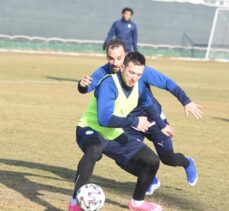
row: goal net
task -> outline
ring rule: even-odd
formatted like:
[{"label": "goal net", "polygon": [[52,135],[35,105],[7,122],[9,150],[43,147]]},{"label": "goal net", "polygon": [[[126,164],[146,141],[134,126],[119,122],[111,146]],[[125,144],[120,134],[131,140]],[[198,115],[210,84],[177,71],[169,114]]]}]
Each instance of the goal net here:
[{"label": "goal net", "polygon": [[205,58],[208,60],[225,60],[229,61],[229,8],[217,8],[215,14],[214,20],[213,22],[210,36],[207,49]]}]

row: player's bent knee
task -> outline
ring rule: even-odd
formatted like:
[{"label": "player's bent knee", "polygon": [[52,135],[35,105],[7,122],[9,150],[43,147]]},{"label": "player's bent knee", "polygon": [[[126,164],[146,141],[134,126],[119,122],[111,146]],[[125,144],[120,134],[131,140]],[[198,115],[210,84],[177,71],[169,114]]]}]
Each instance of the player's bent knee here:
[{"label": "player's bent knee", "polygon": [[86,153],[88,156],[89,157],[92,159],[97,161],[101,159],[102,157],[102,146],[98,145],[92,145],[94,146],[90,146],[86,151]]},{"label": "player's bent knee", "polygon": [[155,169],[159,169],[160,163],[160,161],[158,157],[152,157],[152,159],[148,161],[151,163],[149,163],[149,167]]},{"label": "player's bent knee", "polygon": [[147,152],[149,153],[146,155],[146,164],[149,168],[158,169],[160,164],[160,160],[157,156],[157,155],[152,152],[152,153]]}]

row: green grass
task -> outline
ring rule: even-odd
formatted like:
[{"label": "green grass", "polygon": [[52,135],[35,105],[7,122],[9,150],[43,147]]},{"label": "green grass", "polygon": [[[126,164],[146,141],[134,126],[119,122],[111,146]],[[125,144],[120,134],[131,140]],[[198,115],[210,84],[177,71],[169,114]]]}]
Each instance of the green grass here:
[{"label": "green grass", "polygon": [[[73,187],[73,181],[75,173],[76,165],[82,155],[82,153],[75,143],[75,125],[85,110],[91,95],[82,95],[77,92],[75,80],[79,80],[84,75],[89,73],[105,62],[105,58],[93,57],[74,57],[35,55],[0,54],[0,189],[0,210],[66,210]],[[192,188],[187,185],[184,171],[180,168],[172,168],[161,164],[158,174],[162,186],[153,196],[146,198],[161,204],[165,210],[216,210],[225,211],[229,209],[229,169],[228,165],[229,155],[228,131],[229,127],[229,63],[179,61],[163,59],[148,60],[148,64],[165,73],[179,83],[194,101],[204,106],[205,117],[199,121],[185,117],[182,107],[173,96],[166,92],[153,88],[154,93],[161,103],[170,122],[177,132],[174,141],[175,149],[188,155],[192,155],[196,162],[199,173],[199,181],[196,187]],[[102,211],[110,211],[127,210],[126,206],[134,187],[135,178],[118,168],[113,161],[105,157],[97,163],[92,182],[102,186],[105,192],[107,201]]]}]

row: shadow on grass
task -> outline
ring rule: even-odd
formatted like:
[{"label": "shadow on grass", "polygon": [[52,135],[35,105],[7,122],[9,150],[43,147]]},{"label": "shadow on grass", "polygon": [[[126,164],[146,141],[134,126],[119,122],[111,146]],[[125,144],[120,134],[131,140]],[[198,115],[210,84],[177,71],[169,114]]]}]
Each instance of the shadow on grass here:
[{"label": "shadow on grass", "polygon": [[[67,168],[25,161],[5,159],[0,159],[0,163],[12,166],[21,167],[45,171],[52,173],[60,178],[37,175],[33,173],[13,171],[0,170],[0,182],[9,188],[14,190],[20,193],[27,198],[33,202],[45,207],[45,211],[55,211],[60,210],[45,200],[40,198],[41,194],[38,192],[44,191],[63,194],[69,196],[69,200],[73,190],[57,187],[50,185],[37,183],[33,181],[30,181],[27,177],[31,176],[64,181],[73,181],[75,175],[75,171]],[[118,195],[127,195],[131,196],[135,185],[135,183],[131,182],[117,182],[117,181],[99,176],[92,176],[91,182],[96,184],[100,186],[106,190]],[[182,210],[186,210],[192,208],[192,210],[200,210],[200,204],[197,204],[190,196],[190,201],[185,198],[177,197],[168,192],[164,191],[163,192],[159,191],[154,195],[170,207],[177,207]],[[114,205],[124,209],[127,208],[126,204],[122,204],[118,202],[111,199],[107,193],[106,198],[106,203]],[[177,190],[180,192],[182,197],[182,189]],[[168,189],[173,187],[166,187],[163,188]]]},{"label": "shadow on grass", "polygon": [[220,120],[225,122],[229,122],[229,118],[216,117],[212,117],[213,119]]},{"label": "shadow on grass", "polygon": [[[45,207],[45,211],[56,211],[61,209],[55,207],[48,202],[40,198],[41,194],[38,192],[44,191],[63,194],[69,196],[69,200],[73,191],[65,188],[61,188],[50,185],[38,183],[29,180],[28,177],[32,176],[35,177],[40,177],[44,178],[65,181],[70,181],[68,182],[74,181],[75,171],[67,168],[37,163],[25,161],[4,159],[0,159],[0,163],[12,166],[21,167],[38,170],[46,171],[52,173],[62,179],[59,179],[55,177],[43,176],[37,174],[25,172],[11,171],[4,170],[0,170],[0,182],[9,188],[14,190],[18,192],[33,202]],[[127,193],[130,195],[134,185],[133,183],[121,183],[114,180],[109,179],[98,176],[94,176],[91,178],[91,182],[103,187],[104,188],[109,190],[110,188],[114,192],[122,195]],[[122,208],[127,208],[127,206],[111,199],[106,195],[106,203],[121,207]]]},{"label": "shadow on grass", "polygon": [[155,197],[156,197],[162,201],[164,205],[171,208],[171,210],[178,210],[176,209],[183,210],[189,210],[198,211],[202,211],[206,210],[207,205],[203,205],[201,202],[194,200],[192,195],[190,194],[188,197],[190,199],[187,199],[187,194],[186,196],[184,196],[182,191],[178,191],[180,192],[180,196],[178,198],[176,193],[174,196],[174,194],[168,191],[167,192],[168,188],[166,186],[162,186],[161,189],[164,188],[163,193],[160,189],[159,191],[155,193]]},{"label": "shadow on grass", "polygon": [[70,82],[77,82],[80,80],[76,80],[68,78],[55,77],[51,76],[46,76],[47,79],[56,80],[57,81]]}]

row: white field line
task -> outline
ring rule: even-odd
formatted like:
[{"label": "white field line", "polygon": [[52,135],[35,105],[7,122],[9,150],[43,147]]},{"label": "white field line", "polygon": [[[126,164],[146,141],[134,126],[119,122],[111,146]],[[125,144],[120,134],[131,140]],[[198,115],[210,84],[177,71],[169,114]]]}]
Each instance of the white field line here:
[{"label": "white field line", "polygon": [[[61,85],[68,84],[77,84],[77,82],[71,81],[64,81],[46,80],[22,80],[18,79],[20,80],[0,80],[0,85],[3,84],[52,84],[63,84]],[[229,87],[221,86],[209,86],[208,84],[204,84],[186,83],[180,83],[179,85],[183,87],[188,87],[194,89],[200,89],[217,90],[229,90]]]},{"label": "white field line", "polygon": [[[105,54],[95,53],[85,53],[69,52],[65,52],[47,51],[43,51],[27,50],[9,49],[0,49],[0,53],[7,53],[26,54],[30,54],[41,55],[45,55],[50,56],[48,55],[63,56],[82,56],[99,57],[103,57],[107,56]],[[229,60],[223,59],[208,60],[199,58],[183,57],[168,57],[161,55],[163,56],[157,55],[159,56],[146,56],[147,59],[156,59],[165,58],[173,60],[178,60],[198,62],[206,62],[210,61],[219,62],[224,62],[228,63],[229,61]]]},{"label": "white field line", "polygon": [[78,83],[73,81],[69,81],[61,80],[63,81],[53,80],[22,80],[18,79],[20,80],[0,80],[0,84],[8,84],[6,83],[13,84],[15,83],[20,84],[69,84]]},{"label": "white field line", "polygon": [[49,51],[43,51],[27,50],[10,49],[0,49],[0,52],[3,53],[14,53],[25,54],[29,54],[46,55],[52,55],[69,56],[87,56],[100,57],[104,57],[105,55],[106,54],[92,53],[85,53],[69,52],[65,52]]}]

